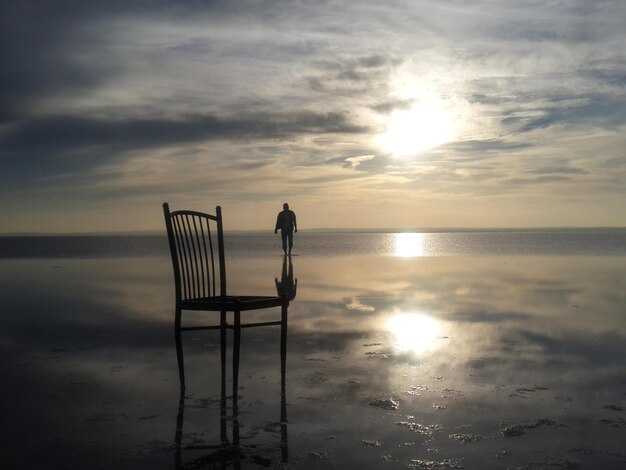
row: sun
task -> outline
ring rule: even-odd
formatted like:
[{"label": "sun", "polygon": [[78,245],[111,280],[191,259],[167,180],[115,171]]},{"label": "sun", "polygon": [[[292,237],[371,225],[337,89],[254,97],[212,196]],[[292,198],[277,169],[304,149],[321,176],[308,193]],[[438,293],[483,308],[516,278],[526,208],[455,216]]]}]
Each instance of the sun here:
[{"label": "sun", "polygon": [[412,156],[454,140],[456,133],[456,121],[454,112],[443,100],[432,98],[427,100],[422,100],[406,110],[396,110],[388,118],[386,132],[378,136],[378,144],[396,156]]}]

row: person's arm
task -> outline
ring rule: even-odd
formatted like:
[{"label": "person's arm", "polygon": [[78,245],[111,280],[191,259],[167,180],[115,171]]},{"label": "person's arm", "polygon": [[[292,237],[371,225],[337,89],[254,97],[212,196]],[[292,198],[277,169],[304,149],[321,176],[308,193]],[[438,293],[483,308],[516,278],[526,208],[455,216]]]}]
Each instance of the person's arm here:
[{"label": "person's arm", "polygon": [[280,225],[281,217],[282,213],[279,213],[277,217],[276,223],[274,231],[274,233],[277,233],[277,231]]},{"label": "person's arm", "polygon": [[293,218],[293,222],[295,231],[296,232],[298,231],[297,226],[296,220],[296,216],[295,212],[292,211]]}]

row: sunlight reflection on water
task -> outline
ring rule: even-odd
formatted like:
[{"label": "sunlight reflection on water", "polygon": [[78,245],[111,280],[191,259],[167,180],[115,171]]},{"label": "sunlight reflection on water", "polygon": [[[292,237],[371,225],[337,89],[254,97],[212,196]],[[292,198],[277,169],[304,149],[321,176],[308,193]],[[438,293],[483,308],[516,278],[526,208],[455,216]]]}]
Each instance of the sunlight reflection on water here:
[{"label": "sunlight reflection on water", "polygon": [[393,333],[395,340],[395,347],[400,351],[409,351],[418,354],[424,353],[431,350],[437,346],[437,339],[441,331],[440,323],[435,319],[426,315],[413,313],[397,314],[391,317],[387,325],[388,330]]},{"label": "sunlight reflection on water", "polygon": [[425,255],[425,251],[424,234],[420,233],[397,233],[394,237],[394,255],[400,257],[420,257]]},{"label": "sunlight reflection on water", "polygon": [[[599,237],[593,245],[613,239],[601,256],[538,256],[555,243],[538,243],[553,235],[499,234],[423,234],[424,257],[400,257],[415,252],[412,241],[396,255],[395,234],[310,235],[298,239],[303,253],[293,257],[289,272],[298,282],[297,297],[290,303],[284,407],[281,402],[280,332],[278,328],[247,328],[241,337],[240,410],[243,450],[278,465],[285,455],[298,468],[318,468],[320,454],[328,468],[376,469],[389,454],[400,463],[417,458],[426,444],[440,455],[434,465],[463,459],[463,468],[494,468],[494,455],[503,468],[530,468],[538,460],[560,463],[562,454],[582,468],[623,468],[625,346],[623,306],[626,302],[624,256],[605,256],[621,252],[619,237]],[[175,303],[171,264],[167,256],[100,257],[0,259],[0,342],[3,346],[0,362],[4,380],[0,392],[0,413],[9,430],[2,453],[5,467],[27,468],[87,468],[97,458],[101,468],[118,467],[120,455],[133,457],[124,468],[168,468],[178,452],[171,442],[182,420],[173,329]],[[223,419],[220,401],[220,336],[214,331],[188,331],[184,336],[186,381],[181,453],[188,462],[222,439],[222,422],[232,436],[236,421]],[[263,254],[252,236],[236,239],[228,259],[229,292],[273,295],[283,278],[284,256],[275,254],[277,238],[269,238]],[[466,256],[506,241],[539,248],[533,256],[510,256],[516,247],[496,251],[502,256]],[[185,312],[185,322],[189,326],[213,324],[202,312]],[[232,385],[233,334],[227,331],[228,387]],[[585,253],[591,250],[579,235],[568,245]],[[275,444],[284,424],[290,433],[284,447]],[[275,311],[246,315],[246,321],[258,322]],[[398,402],[399,410],[370,405],[380,399],[383,403]],[[331,255],[348,247],[344,255]],[[226,412],[233,410],[230,397]],[[544,446],[547,438],[556,446]]]}]

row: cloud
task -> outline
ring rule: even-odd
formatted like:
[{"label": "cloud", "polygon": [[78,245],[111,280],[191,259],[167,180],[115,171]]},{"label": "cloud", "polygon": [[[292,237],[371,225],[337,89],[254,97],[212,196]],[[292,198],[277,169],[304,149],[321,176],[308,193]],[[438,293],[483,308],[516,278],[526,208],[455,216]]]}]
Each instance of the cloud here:
[{"label": "cloud", "polygon": [[384,86],[390,71],[402,61],[387,55],[377,54],[375,55],[355,57],[350,56],[340,57],[333,61],[327,60],[312,64],[320,71],[307,79],[312,90],[318,92],[339,92],[349,95],[359,93],[371,94],[375,85]]},{"label": "cloud", "polygon": [[[52,172],[65,172],[68,166],[74,168],[99,166],[109,160],[123,158],[125,152],[171,146],[183,143],[188,144],[217,139],[243,140],[252,139],[278,139],[305,134],[339,134],[362,133],[366,131],[365,127],[351,124],[346,117],[338,113],[320,114],[302,112],[294,113],[241,116],[236,119],[222,119],[209,115],[187,116],[175,119],[111,120],[66,116],[35,119],[16,125],[0,139],[2,150],[0,157],[15,168],[26,162]],[[30,171],[38,171],[32,165]],[[257,162],[252,166],[263,166]]]},{"label": "cloud", "polygon": [[[395,203],[433,224],[457,225],[456,215],[482,212],[489,200],[489,220],[502,221],[512,202],[537,214],[537,224],[552,217],[581,194],[602,205],[602,220],[611,225],[626,222],[624,215],[608,208],[624,201],[624,152],[626,59],[623,53],[625,4],[621,2],[481,2],[391,1],[378,4],[335,1],[308,3],[284,1],[207,1],[138,3],[65,0],[53,4],[27,0],[0,4],[0,169],[3,197],[9,206],[40,217],[34,198],[56,199],[73,223],[81,223],[71,208],[79,202],[68,194],[80,189],[82,203],[116,204],[126,195],[128,204],[145,203],[161,189],[197,194],[201,176],[217,166],[225,178],[242,184],[229,186],[214,175],[210,178],[223,197],[245,204],[245,198],[268,199],[286,192],[316,201],[311,207],[332,203],[345,212],[335,221],[362,227],[370,211],[355,211],[354,200]],[[459,130],[454,141],[406,159],[397,159],[377,143],[394,111],[409,108],[429,99],[444,103],[452,110]],[[446,222],[423,208],[426,199],[432,206],[456,203]],[[590,207],[579,201],[573,211],[585,226]],[[319,225],[326,215],[310,213],[308,217]],[[12,223],[5,222],[0,230],[23,230]],[[502,194],[512,199],[502,205]]]},{"label": "cloud", "polygon": [[569,174],[587,174],[588,172],[584,170],[578,168],[574,168],[565,166],[554,166],[550,167],[545,167],[537,169],[532,171],[532,173],[544,175],[549,174],[560,174],[564,175]]}]

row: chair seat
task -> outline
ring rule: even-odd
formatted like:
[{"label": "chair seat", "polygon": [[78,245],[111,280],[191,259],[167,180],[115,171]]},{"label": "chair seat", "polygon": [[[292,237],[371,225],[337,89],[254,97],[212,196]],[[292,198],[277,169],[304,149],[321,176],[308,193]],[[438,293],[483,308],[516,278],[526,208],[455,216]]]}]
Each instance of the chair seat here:
[{"label": "chair seat", "polygon": [[194,310],[227,311],[243,311],[257,309],[269,308],[283,305],[286,301],[282,297],[272,296],[255,296],[245,295],[243,296],[230,295],[226,296],[205,297],[183,300],[181,303],[181,309]]}]

